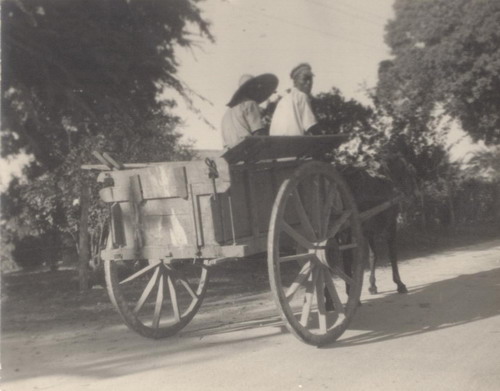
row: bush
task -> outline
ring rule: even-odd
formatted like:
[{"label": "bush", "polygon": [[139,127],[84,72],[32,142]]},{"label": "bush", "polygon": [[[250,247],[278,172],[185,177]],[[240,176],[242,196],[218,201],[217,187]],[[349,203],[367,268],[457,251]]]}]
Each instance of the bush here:
[{"label": "bush", "polygon": [[51,261],[58,261],[59,252],[59,248],[47,246],[47,243],[50,243],[44,235],[38,237],[29,235],[17,240],[15,240],[14,245],[15,246],[12,252],[12,257],[15,263],[20,267],[24,269],[34,269],[42,266],[44,263],[51,264],[56,263]]}]

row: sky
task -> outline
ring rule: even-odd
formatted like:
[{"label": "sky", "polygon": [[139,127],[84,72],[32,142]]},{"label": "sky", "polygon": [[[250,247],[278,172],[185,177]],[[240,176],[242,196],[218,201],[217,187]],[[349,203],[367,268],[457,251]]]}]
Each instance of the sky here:
[{"label": "sky", "polygon": [[[178,130],[183,134],[184,141],[191,142],[196,149],[222,149],[220,123],[228,102],[237,88],[240,77],[244,74],[274,73],[280,80],[276,93],[281,94],[292,85],[289,75],[291,69],[302,62],[310,63],[315,74],[313,94],[329,91],[333,87],[337,87],[346,98],[353,98],[365,104],[369,104],[364,87],[375,87],[379,61],[390,58],[390,51],[384,42],[384,26],[393,16],[393,0],[205,0],[199,4],[204,18],[212,23],[211,31],[215,38],[215,43],[194,36],[198,44],[191,49],[178,48],[178,77],[193,91],[204,99],[193,97],[198,113],[189,110],[180,97],[168,91],[165,96],[174,98],[179,104],[175,112],[184,119],[184,126]],[[31,159],[24,154],[9,160],[0,160],[0,191],[4,189],[13,175],[20,176],[22,166]],[[451,151],[451,160],[456,160],[483,146],[471,146],[470,140],[455,126],[449,137],[450,142],[461,140]]]},{"label": "sky", "polygon": [[264,73],[273,73],[281,80],[276,92],[282,93],[292,85],[289,75],[291,69],[302,62],[310,63],[315,74],[313,94],[329,91],[333,87],[338,88],[346,98],[354,98],[364,103],[368,103],[363,86],[373,87],[376,83],[378,62],[390,58],[389,48],[384,44],[384,26],[393,15],[392,0],[207,0],[200,4],[205,18],[212,22],[211,30],[215,38],[215,43],[201,42],[201,47],[190,50],[178,50],[180,64],[178,76],[194,91],[205,98],[208,102],[197,99],[195,103],[200,113],[213,127],[208,126],[196,113],[189,112],[182,103],[177,111],[186,120],[181,132],[187,140],[191,140],[197,149],[222,149],[220,123],[228,101],[237,88],[240,77],[244,74],[258,75]]},{"label": "sky", "polygon": [[[205,99],[194,99],[199,113],[190,112],[178,97],[174,97],[179,103],[178,114],[185,119],[184,127],[179,129],[185,141],[191,141],[195,149],[222,149],[220,123],[228,102],[238,86],[238,81],[243,74],[258,75],[262,73],[273,73],[281,80],[276,93],[281,94],[292,85],[289,75],[292,68],[302,62],[310,63],[315,74],[313,94],[329,91],[333,87],[337,87],[346,98],[355,99],[366,105],[371,104],[366,95],[366,89],[376,86],[378,65],[381,61],[391,58],[390,48],[384,43],[384,29],[388,21],[394,17],[393,0],[206,0],[200,4],[204,18],[211,22],[215,43],[200,42],[200,46],[191,50],[179,49],[179,76],[191,89]],[[452,161],[457,161],[484,147],[483,142],[473,146],[471,140],[454,121],[447,136],[449,144],[454,144],[449,153]]]}]

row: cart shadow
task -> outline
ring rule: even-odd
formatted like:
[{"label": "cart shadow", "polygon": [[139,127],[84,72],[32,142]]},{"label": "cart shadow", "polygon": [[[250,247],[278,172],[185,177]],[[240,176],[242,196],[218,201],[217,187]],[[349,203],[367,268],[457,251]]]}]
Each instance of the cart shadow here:
[{"label": "cart shadow", "polygon": [[349,328],[352,331],[327,348],[337,348],[382,342],[454,327],[500,315],[500,306],[498,302],[500,295],[500,268],[474,274],[462,275],[452,279],[441,281],[418,287],[409,287],[409,294],[403,295],[397,293],[389,294],[379,298],[364,301],[362,306],[357,311]]},{"label": "cart shadow", "polygon": [[[347,332],[338,341],[322,348],[339,348],[386,341],[454,327],[500,315],[500,306],[497,301],[500,294],[500,268],[473,274],[464,275],[426,285],[409,286],[409,294],[389,293],[365,297],[362,305],[357,311]],[[254,313],[252,317],[241,317],[242,319],[187,331],[184,336],[204,336],[230,333],[245,330],[266,327],[275,328],[277,333],[289,333],[275,310],[268,309]]]}]

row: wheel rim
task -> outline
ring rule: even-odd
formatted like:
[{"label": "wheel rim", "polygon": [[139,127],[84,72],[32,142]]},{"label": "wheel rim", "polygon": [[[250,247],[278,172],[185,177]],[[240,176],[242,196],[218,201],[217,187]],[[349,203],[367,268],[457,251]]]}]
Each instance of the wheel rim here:
[{"label": "wheel rim", "polygon": [[145,337],[154,338],[161,338],[173,335],[189,323],[199,308],[205,295],[208,283],[208,269],[202,261],[187,261],[176,263],[169,263],[159,260],[143,260],[139,261],[105,261],[106,280],[109,296],[126,324],[132,329]]},{"label": "wheel rim", "polygon": [[[329,164],[317,162],[311,162],[302,166],[289,178],[283,182],[276,198],[271,218],[268,245],[268,265],[271,285],[276,303],[287,328],[300,339],[309,344],[320,345],[332,342],[338,338],[347,327],[358,305],[361,292],[363,269],[362,255],[363,241],[358,213],[353,199],[343,180]],[[343,269],[343,260],[351,259],[351,273]],[[345,293],[347,283],[349,287],[349,294]]]}]

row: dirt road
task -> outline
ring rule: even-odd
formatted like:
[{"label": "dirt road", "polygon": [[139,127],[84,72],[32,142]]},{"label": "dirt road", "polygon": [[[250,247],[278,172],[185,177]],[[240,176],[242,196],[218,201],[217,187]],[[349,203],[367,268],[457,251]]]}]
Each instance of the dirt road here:
[{"label": "dirt road", "polygon": [[[106,301],[104,292],[97,292],[101,300],[102,314],[81,319],[86,309],[83,303],[65,318],[41,311],[35,321],[27,314],[17,316],[15,320],[3,320],[2,349],[2,391],[55,390],[295,390],[500,390],[500,239],[433,255],[401,262],[401,273],[410,293],[405,295],[396,294],[391,280],[390,268],[384,267],[378,270],[378,283],[380,294],[371,297],[364,286],[363,302],[349,330],[334,345],[319,349],[301,343],[280,327],[267,286],[265,268],[260,266],[250,274],[235,270],[230,282],[215,278],[215,282],[201,311],[179,337],[157,341],[142,338],[123,326]],[[20,299],[18,313],[27,308]],[[237,285],[249,286],[238,293]]]}]

